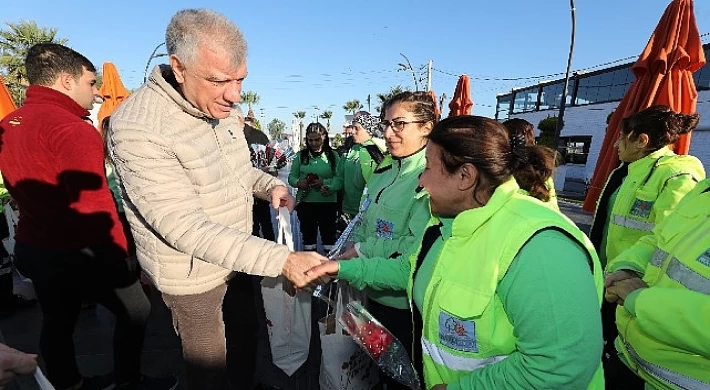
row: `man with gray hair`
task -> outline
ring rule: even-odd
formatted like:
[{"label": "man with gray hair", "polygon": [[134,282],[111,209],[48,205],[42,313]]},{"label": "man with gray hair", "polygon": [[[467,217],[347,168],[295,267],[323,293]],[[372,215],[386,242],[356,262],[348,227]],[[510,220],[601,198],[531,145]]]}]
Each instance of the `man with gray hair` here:
[{"label": "man with gray hair", "polygon": [[[138,259],[171,311],[175,328],[181,339],[189,389],[221,389],[226,387],[226,341],[235,320],[254,313],[230,313],[230,303],[239,298],[239,290],[250,289],[235,277],[238,273],[271,276],[282,274],[299,286],[304,284],[306,271],[326,258],[313,252],[290,252],[286,247],[251,235],[253,196],[271,201],[273,207],[285,206],[293,210],[294,200],[283,183],[270,175],[252,167],[249,151],[242,129],[241,112],[235,104],[239,102],[243,81],[247,75],[246,43],[238,27],[221,14],[205,9],[186,9],[176,13],[167,26],[166,43],[171,65],[159,65],[153,71],[148,82],[124,101],[112,117],[108,145],[120,184],[125,209],[136,243]],[[255,344],[252,335],[242,335],[243,348],[229,352],[255,361]],[[249,377],[245,379],[234,387],[250,388]]]}]

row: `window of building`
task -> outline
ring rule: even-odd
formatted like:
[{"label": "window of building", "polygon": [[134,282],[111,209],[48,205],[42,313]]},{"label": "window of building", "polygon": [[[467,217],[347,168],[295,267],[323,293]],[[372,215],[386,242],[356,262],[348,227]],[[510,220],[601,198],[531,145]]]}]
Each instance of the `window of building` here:
[{"label": "window of building", "polygon": [[497,96],[496,117],[497,120],[505,120],[509,118],[510,112],[510,105],[512,98],[512,94],[505,94],[507,95]]},{"label": "window of building", "polygon": [[[559,108],[564,86],[564,80],[551,84],[542,86],[539,109],[542,110]],[[576,80],[570,78],[567,93],[566,105],[571,105],[572,94],[574,90]]]},{"label": "window of building", "polygon": [[513,113],[515,114],[519,113],[535,111],[537,108],[537,101],[540,87],[536,86],[520,90],[514,92],[514,96]]},{"label": "window of building", "polygon": [[582,76],[578,82],[579,84],[577,92],[576,105],[582,105],[615,101],[621,100],[628,89],[635,79],[632,71],[630,65],[629,66],[587,76]]},{"label": "window of building", "polygon": [[590,136],[571,136],[567,137],[560,137],[560,139],[558,151],[561,153],[564,163],[577,164],[586,164],[592,137]]},{"label": "window of building", "polygon": [[[697,90],[700,91],[710,90],[710,65],[707,64],[697,71],[693,75]],[[710,45],[705,46],[705,55],[708,60],[710,60]]]}]

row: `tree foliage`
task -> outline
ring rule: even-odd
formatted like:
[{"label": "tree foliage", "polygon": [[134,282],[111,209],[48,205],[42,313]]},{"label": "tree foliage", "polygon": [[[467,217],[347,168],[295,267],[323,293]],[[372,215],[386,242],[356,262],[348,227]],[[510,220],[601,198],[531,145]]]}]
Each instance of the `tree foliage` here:
[{"label": "tree foliage", "polygon": [[363,106],[358,99],[354,99],[349,101],[348,101],[344,104],[343,109],[347,112],[354,114],[363,108]]},{"label": "tree foliage", "polygon": [[330,119],[332,118],[333,114],[334,113],[330,110],[325,110],[320,116],[320,118],[328,120],[327,121],[327,129],[329,133],[331,129]]},{"label": "tree foliage", "polygon": [[286,125],[284,122],[278,119],[274,119],[268,123],[267,128],[272,140],[282,139],[285,131]]},{"label": "tree foliage", "polygon": [[0,72],[3,76],[6,84],[16,104],[21,105],[24,100],[25,90],[29,84],[26,75],[26,70],[24,64],[25,58],[30,47],[36,44],[48,42],[62,44],[67,44],[67,39],[57,37],[58,29],[51,27],[39,27],[35,21],[20,21],[15,23],[11,22],[6,22],[6,27],[0,30]]},{"label": "tree foliage", "polygon": [[386,93],[377,94],[379,104],[375,107],[375,111],[380,112],[385,102],[386,102],[394,96],[410,89],[405,88],[400,85],[395,86],[391,87],[390,91]]}]

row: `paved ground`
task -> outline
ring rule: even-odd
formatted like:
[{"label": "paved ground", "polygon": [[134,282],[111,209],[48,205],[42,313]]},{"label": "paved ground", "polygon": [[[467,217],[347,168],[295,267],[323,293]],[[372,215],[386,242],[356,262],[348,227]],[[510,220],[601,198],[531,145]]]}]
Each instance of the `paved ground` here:
[{"label": "paved ground", "polygon": [[[75,335],[76,351],[80,368],[85,375],[95,375],[109,372],[112,366],[111,346],[113,323],[112,315],[100,306],[93,309],[82,311]],[[179,375],[183,371],[179,340],[173,332],[169,312],[157,293],[150,294],[153,308],[149,324],[143,355],[143,369],[145,374],[157,376],[174,373]],[[41,318],[39,307],[17,313],[9,319],[0,320],[0,335],[9,346],[28,352],[37,353]],[[588,231],[591,220],[590,214],[581,210],[580,204],[560,201],[560,210],[573,220],[584,232]],[[10,389],[38,389],[31,378],[22,378]],[[22,289],[28,285],[20,285]]]}]

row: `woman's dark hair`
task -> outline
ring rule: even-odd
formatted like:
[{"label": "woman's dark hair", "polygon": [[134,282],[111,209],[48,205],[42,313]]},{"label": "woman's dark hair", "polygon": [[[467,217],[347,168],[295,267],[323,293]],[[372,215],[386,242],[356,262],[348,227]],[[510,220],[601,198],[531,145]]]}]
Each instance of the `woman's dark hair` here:
[{"label": "woman's dark hair", "polygon": [[436,112],[436,104],[429,94],[426,92],[415,92],[405,91],[393,96],[384,103],[381,110],[380,118],[384,119],[386,111],[395,104],[408,104],[410,110],[418,120],[425,121],[430,121],[435,124],[437,119]]},{"label": "woman's dark hair", "polygon": [[697,113],[693,114],[684,114],[673,111],[670,107],[663,105],[656,105],[648,108],[623,119],[621,132],[623,136],[630,136],[634,139],[638,138],[641,134],[647,134],[649,141],[647,148],[651,151],[655,151],[669,145],[674,144],[678,141],[680,135],[688,133],[695,129],[699,121],[699,116]]},{"label": "woman's dark hair", "polygon": [[487,183],[488,188],[474,189],[474,198],[481,203],[477,195],[481,191],[491,191],[514,176],[519,186],[532,196],[543,201],[549,201],[550,193],[544,182],[552,175],[554,168],[554,152],[547,147],[532,145],[527,147],[521,137],[509,138],[507,128],[493,119],[477,116],[464,115],[447,118],[435,125],[429,136],[430,141],[442,148],[441,160],[446,170],[451,174],[466,162],[474,165],[483,179],[482,183]]},{"label": "woman's dark hair", "polygon": [[109,129],[111,116],[105,116],[100,123],[99,132],[101,136],[104,148],[104,154],[106,161],[109,161],[107,137],[107,133]]},{"label": "woman's dark hair", "polygon": [[[336,169],[336,163],[337,163],[334,150],[332,149],[326,128],[322,124],[318,123],[310,123],[306,128],[306,134],[313,133],[318,133],[324,137],[323,150],[327,157],[333,173],[335,173]],[[302,149],[300,153],[300,160],[302,165],[308,165],[310,161],[310,147],[306,142],[306,148]]]},{"label": "woman's dark hair", "polygon": [[506,120],[502,123],[506,128],[511,139],[514,137],[523,137],[527,146],[535,145],[535,139],[534,128],[533,124],[523,119],[519,118],[514,118]]}]

